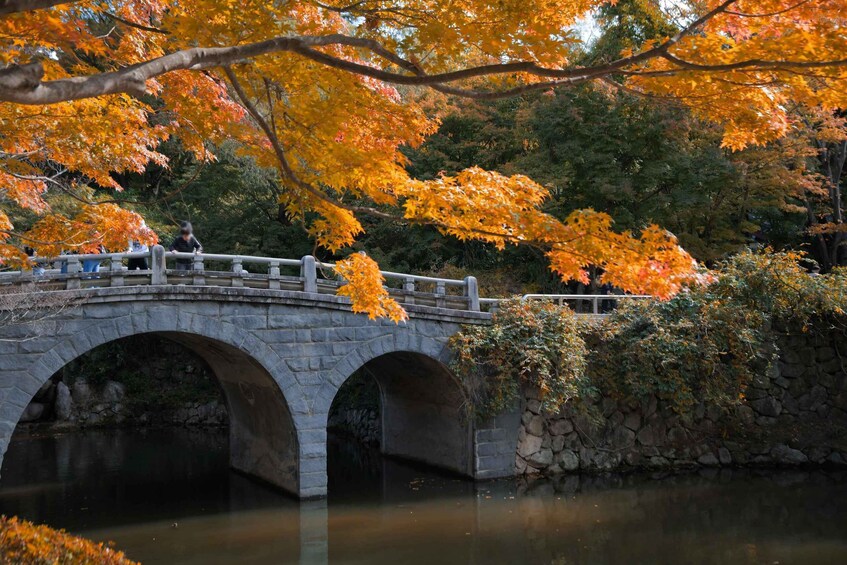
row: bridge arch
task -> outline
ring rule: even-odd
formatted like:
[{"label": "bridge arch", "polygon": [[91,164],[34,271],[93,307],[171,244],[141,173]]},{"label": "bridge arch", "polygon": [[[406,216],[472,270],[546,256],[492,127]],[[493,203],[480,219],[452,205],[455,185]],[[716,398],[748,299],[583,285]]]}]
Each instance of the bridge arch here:
[{"label": "bridge arch", "polygon": [[82,306],[85,315],[91,316],[52,336],[41,336],[30,345],[22,341],[22,347],[40,349],[37,361],[12,373],[14,385],[5,390],[0,390],[0,408],[4,429],[0,429],[0,461],[5,453],[14,428],[30,401],[45,382],[65,365],[97,347],[122,338],[145,334],[157,334],[186,346],[206,361],[222,387],[230,421],[230,464],[235,469],[275,485],[296,495],[301,495],[298,427],[295,415],[305,411],[304,396],[295,380],[289,377],[285,364],[276,352],[248,332],[229,322],[197,314],[187,314],[184,307],[174,305],[135,309],[124,316],[99,318],[97,310]]},{"label": "bridge arch", "polygon": [[431,338],[399,332],[372,341],[357,348],[344,358],[324,382],[324,387],[317,397],[323,404],[315,410],[329,415],[332,402],[347,379],[360,370],[367,371],[377,383],[380,393],[381,442],[380,449],[385,454],[418,461],[470,477],[475,477],[474,438],[474,425],[465,412],[466,398],[461,384],[449,368],[450,354],[444,343]]}]

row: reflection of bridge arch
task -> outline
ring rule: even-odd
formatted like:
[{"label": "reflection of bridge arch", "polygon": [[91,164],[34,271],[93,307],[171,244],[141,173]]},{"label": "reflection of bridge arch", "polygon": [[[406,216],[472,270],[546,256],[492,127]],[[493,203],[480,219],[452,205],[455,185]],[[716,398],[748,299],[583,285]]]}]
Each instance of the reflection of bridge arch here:
[{"label": "reflection of bridge arch", "polygon": [[[406,306],[411,319],[401,326],[352,313],[346,300],[333,295],[285,290],[181,285],[97,287],[71,291],[82,302],[50,319],[51,331],[37,331],[37,323],[24,322],[0,327],[0,453],[4,453],[22,412],[42,384],[66,364],[95,347],[133,334],[156,333],[189,346],[207,361],[223,385],[231,418],[231,457],[233,466],[305,497],[326,495],[326,417],[339,385],[364,364],[383,373],[387,393],[400,416],[385,428],[398,433],[389,452],[421,459],[479,478],[512,474],[518,422],[504,422],[498,430],[463,421],[458,412],[460,391],[445,368],[447,340],[465,323],[484,323],[489,314],[410,304]],[[446,443],[455,442],[451,458],[432,459],[430,452],[422,452],[414,437],[424,421],[442,423],[440,434]],[[409,392],[428,377],[443,385],[440,395]],[[438,404],[437,398],[449,398],[450,402]]]}]

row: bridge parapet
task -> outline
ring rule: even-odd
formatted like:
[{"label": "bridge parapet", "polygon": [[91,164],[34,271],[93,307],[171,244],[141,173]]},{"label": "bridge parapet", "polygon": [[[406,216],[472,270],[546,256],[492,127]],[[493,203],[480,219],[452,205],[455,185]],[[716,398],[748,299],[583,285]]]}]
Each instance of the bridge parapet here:
[{"label": "bridge parapet", "polygon": [[[137,253],[83,254],[34,259],[31,270],[0,273],[0,285],[35,283],[45,290],[72,290],[99,287],[182,285],[195,286],[211,286],[296,291],[317,294],[335,294],[344,281],[336,275],[334,263],[320,262],[310,255],[299,259],[275,258],[245,255],[201,254],[166,252],[163,247],[156,245],[149,252]],[[382,271],[390,295],[404,305],[414,304],[452,310],[479,312],[481,308],[477,281],[472,275],[458,280]],[[147,269],[128,270],[126,262],[133,259],[147,261]],[[85,269],[86,264],[97,264],[97,270]]]},{"label": "bridge parapet", "polygon": [[[82,254],[33,259],[30,270],[0,272],[0,287],[36,283],[40,290],[75,290],[92,288],[132,286],[166,286],[227,287],[290,291],[333,296],[344,282],[335,272],[335,264],[316,260],[312,255],[296,259],[241,255],[166,252],[162,246],[157,245],[145,253]],[[502,298],[480,298],[476,277],[468,276],[463,279],[450,279],[385,271],[381,271],[390,295],[405,306],[416,305],[455,311],[478,312],[494,312]],[[550,300],[562,305],[568,305],[578,314],[601,316],[614,308],[620,300],[650,298],[642,295],[597,294],[526,294],[524,300]],[[129,270],[127,263],[133,260],[146,263],[147,269]]]}]

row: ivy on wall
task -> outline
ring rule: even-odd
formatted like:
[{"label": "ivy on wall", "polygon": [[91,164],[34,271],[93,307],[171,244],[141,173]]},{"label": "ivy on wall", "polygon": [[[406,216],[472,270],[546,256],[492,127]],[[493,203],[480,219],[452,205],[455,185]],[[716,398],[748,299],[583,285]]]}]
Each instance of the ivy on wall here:
[{"label": "ivy on wall", "polygon": [[481,419],[497,414],[515,404],[519,398],[523,386],[537,387],[541,391],[544,410],[556,411],[567,401],[589,393],[585,372],[587,352],[581,323],[570,309],[540,301],[525,301],[515,298],[501,302],[490,326],[467,326],[452,338],[450,344],[456,354],[452,367],[462,380],[468,393],[470,411]]},{"label": "ivy on wall", "polygon": [[701,274],[699,282],[667,301],[626,301],[600,324],[581,323],[570,310],[547,302],[512,299],[501,304],[490,326],[466,326],[450,343],[457,356],[453,368],[466,386],[471,411],[481,419],[508,409],[519,400],[522,386],[536,387],[542,395],[542,408],[555,413],[568,401],[598,395],[637,400],[654,394],[682,415],[700,401],[726,408],[742,401],[747,385],[757,376],[770,370],[778,354],[774,325],[790,325],[808,331],[844,331],[841,320],[847,305],[847,269],[836,269],[826,276],[810,273],[800,266],[801,254],[769,251],[744,252]]}]

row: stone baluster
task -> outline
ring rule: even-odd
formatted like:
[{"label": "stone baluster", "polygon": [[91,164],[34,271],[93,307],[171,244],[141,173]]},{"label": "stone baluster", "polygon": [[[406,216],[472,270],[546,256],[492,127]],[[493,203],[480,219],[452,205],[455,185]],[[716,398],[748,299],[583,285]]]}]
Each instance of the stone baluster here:
[{"label": "stone baluster", "polygon": [[151,270],[151,285],[163,285],[167,284],[166,263],[166,257],[164,247],[160,245],[154,245],[151,251],[151,262],[150,266]]},{"label": "stone baluster", "polygon": [[308,255],[301,258],[300,278],[303,280],[303,288],[304,292],[313,293],[317,293],[317,276],[316,261],[314,257],[310,255]]},{"label": "stone baluster", "polygon": [[242,260],[239,256],[232,259],[232,273],[233,273],[231,286],[236,287],[243,287],[243,273]]},{"label": "stone baluster", "polygon": [[436,284],[435,294],[436,296],[436,307],[443,308],[445,307],[446,287],[444,281],[438,281]]},{"label": "stone baluster", "polygon": [[478,283],[476,278],[472,276],[467,276],[464,280],[464,294],[467,299],[468,310],[476,312],[480,311],[480,305]]},{"label": "stone baluster", "polygon": [[72,290],[81,288],[80,273],[80,263],[78,258],[71,256],[69,256],[67,260],[67,274],[68,276],[66,286],[67,290]]},{"label": "stone baluster", "polygon": [[193,263],[192,267],[193,273],[192,286],[205,286],[205,275],[204,258],[202,254],[195,254],[193,258]]},{"label": "stone baluster", "polygon": [[268,280],[268,289],[280,290],[280,265],[278,261],[271,261],[269,265]]},{"label": "stone baluster", "polygon": [[116,287],[116,286],[124,286],[123,265],[123,254],[112,254],[110,260],[110,286]]},{"label": "stone baluster", "polygon": [[405,296],[404,299],[404,303],[409,304],[414,304],[415,302],[414,293],[415,295],[415,279],[409,277],[404,280],[403,288]]}]

